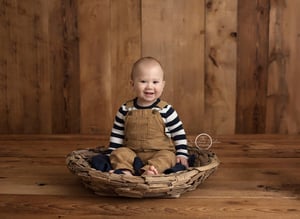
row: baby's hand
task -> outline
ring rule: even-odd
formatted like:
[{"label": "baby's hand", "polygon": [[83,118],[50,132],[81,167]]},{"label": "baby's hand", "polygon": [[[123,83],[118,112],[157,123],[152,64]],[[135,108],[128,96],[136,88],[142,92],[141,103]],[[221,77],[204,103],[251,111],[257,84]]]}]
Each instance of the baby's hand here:
[{"label": "baby's hand", "polygon": [[177,157],[177,163],[181,163],[183,165],[187,168],[189,167],[187,158],[183,157]]}]

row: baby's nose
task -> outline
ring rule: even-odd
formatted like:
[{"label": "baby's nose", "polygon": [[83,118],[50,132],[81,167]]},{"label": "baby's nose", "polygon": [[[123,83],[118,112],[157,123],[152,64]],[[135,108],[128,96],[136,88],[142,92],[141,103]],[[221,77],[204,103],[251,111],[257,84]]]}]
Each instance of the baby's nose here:
[{"label": "baby's nose", "polygon": [[147,82],[147,88],[152,88],[153,87],[153,83],[149,82],[148,84]]}]

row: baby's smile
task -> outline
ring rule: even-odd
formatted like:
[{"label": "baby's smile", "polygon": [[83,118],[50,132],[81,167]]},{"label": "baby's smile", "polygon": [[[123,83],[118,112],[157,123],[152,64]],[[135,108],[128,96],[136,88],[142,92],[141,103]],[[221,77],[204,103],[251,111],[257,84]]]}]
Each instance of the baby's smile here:
[{"label": "baby's smile", "polygon": [[145,91],[144,94],[147,95],[153,95],[154,93],[155,92]]}]

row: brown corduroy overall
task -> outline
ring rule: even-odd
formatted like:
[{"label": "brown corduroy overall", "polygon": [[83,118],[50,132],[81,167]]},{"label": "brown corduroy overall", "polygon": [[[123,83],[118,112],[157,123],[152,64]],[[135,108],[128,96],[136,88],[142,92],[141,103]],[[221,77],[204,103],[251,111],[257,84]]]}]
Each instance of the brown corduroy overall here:
[{"label": "brown corduroy overall", "polygon": [[[176,164],[175,147],[172,141],[165,133],[165,125],[158,110],[148,109],[139,109],[135,110],[129,111],[125,119],[125,137],[123,147],[121,147],[112,152],[110,158],[113,169],[127,169],[134,173],[133,166],[134,157],[138,156],[142,160],[145,165],[141,170],[148,170],[150,165],[152,165],[157,169],[159,173],[163,173],[167,169],[172,167]],[[159,101],[158,107],[163,108],[167,103],[163,101]],[[133,101],[130,101],[126,103],[127,108],[133,107]]]}]

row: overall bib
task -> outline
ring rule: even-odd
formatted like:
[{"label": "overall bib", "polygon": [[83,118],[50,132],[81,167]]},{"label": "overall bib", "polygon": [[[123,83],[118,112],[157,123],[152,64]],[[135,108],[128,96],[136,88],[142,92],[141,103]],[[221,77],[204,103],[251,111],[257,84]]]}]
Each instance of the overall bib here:
[{"label": "overall bib", "polygon": [[[165,125],[158,110],[146,109],[130,110],[125,119],[125,135],[123,147],[121,147],[112,152],[110,158],[113,169],[127,169],[134,173],[133,164],[134,159],[137,155],[142,160],[145,165],[141,170],[149,170],[149,165],[153,165],[157,169],[159,173],[163,173],[167,169],[173,167],[176,163],[175,147],[172,140],[165,133]],[[158,107],[163,108],[167,103],[162,101],[158,103]],[[129,101],[126,105],[128,108],[133,107],[133,101]]]}]

